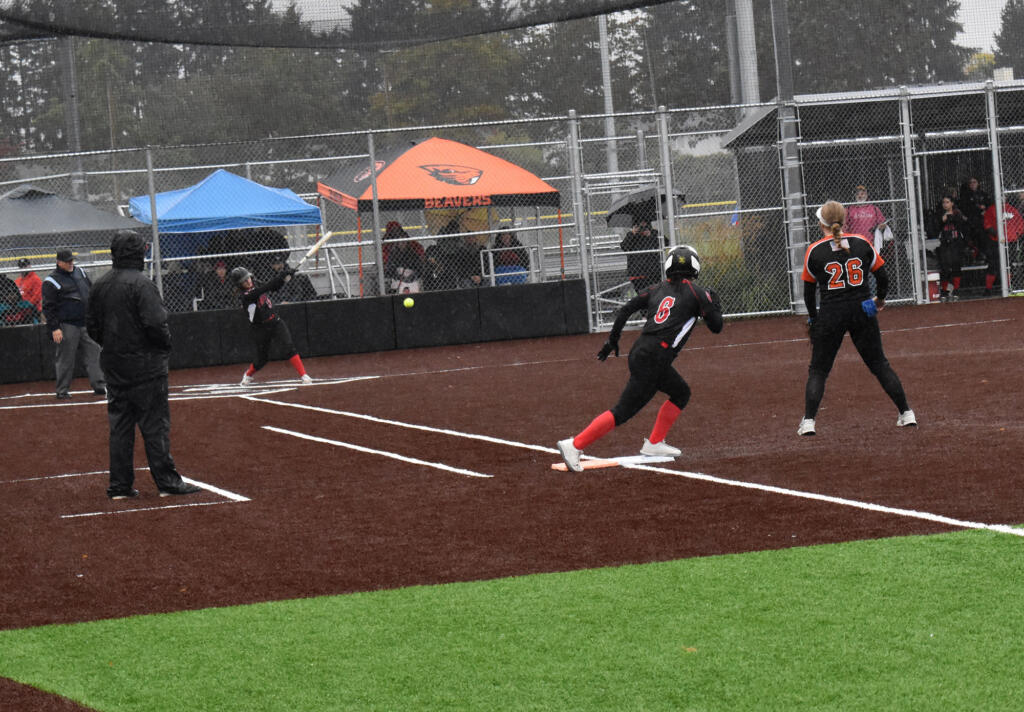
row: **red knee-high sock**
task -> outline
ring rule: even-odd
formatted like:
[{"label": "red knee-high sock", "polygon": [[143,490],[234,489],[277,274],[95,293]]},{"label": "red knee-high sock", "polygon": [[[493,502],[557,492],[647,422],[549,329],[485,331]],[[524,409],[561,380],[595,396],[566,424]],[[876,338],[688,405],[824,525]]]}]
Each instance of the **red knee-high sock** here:
[{"label": "red knee-high sock", "polygon": [[300,355],[296,353],[289,360],[289,362],[296,371],[300,377],[306,374],[306,371],[302,362]]},{"label": "red knee-high sock", "polygon": [[615,420],[611,411],[605,411],[594,419],[585,429],[574,438],[573,446],[580,450],[582,450],[608,433],[615,427]]},{"label": "red knee-high sock", "polygon": [[941,292],[942,291],[948,291],[948,281],[946,280],[941,280],[940,285]]},{"label": "red knee-high sock", "polygon": [[959,290],[960,288],[961,278],[959,277],[953,277],[952,280],[954,289]]},{"label": "red knee-high sock", "polygon": [[250,364],[244,375],[248,376],[252,376],[256,371],[254,364]]},{"label": "red knee-high sock", "polygon": [[985,289],[991,290],[996,280],[996,275],[992,274],[986,274],[985,279]]},{"label": "red knee-high sock", "polygon": [[666,401],[661,407],[659,411],[649,439],[650,443],[657,443],[663,441],[668,431],[681,412],[681,409],[670,401]]}]

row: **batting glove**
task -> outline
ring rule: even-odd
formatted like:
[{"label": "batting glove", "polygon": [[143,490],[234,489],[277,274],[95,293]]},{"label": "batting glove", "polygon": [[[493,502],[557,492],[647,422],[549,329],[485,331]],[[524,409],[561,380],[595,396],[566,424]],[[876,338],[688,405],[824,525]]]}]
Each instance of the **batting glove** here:
[{"label": "batting glove", "polygon": [[598,361],[605,361],[610,354],[614,351],[615,356],[619,357],[619,348],[618,341],[607,340],[597,355]]}]

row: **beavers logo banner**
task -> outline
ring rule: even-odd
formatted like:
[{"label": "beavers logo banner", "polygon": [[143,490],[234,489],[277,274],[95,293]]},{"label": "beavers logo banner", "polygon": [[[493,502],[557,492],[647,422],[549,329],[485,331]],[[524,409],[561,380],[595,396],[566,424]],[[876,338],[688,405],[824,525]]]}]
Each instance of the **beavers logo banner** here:
[{"label": "beavers logo banner", "polygon": [[491,196],[450,196],[448,197],[424,198],[424,209],[450,208],[461,208],[484,207],[492,204]]},{"label": "beavers logo banner", "polygon": [[372,172],[379,174],[385,165],[385,161],[377,160],[375,163],[373,172],[369,166],[364,170],[357,174],[353,180],[353,183],[360,183],[370,178]]},{"label": "beavers logo banner", "polygon": [[466,186],[473,185],[481,178],[483,171],[480,169],[463,166],[447,164],[434,164],[430,165],[421,165],[420,168],[428,173],[435,179],[442,182],[454,185]]}]

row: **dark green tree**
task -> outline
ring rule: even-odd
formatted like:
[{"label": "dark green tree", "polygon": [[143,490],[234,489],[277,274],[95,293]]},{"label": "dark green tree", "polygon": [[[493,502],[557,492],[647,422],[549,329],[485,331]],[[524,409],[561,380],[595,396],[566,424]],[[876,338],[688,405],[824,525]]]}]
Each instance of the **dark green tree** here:
[{"label": "dark green tree", "polygon": [[[350,92],[350,98],[357,101],[361,95],[367,102],[368,118],[373,128],[501,120],[511,117],[510,78],[520,72],[521,60],[501,34],[492,34],[380,51],[363,53],[365,74],[364,85]],[[392,19],[402,31],[415,33],[418,23],[429,29],[433,20],[431,11],[418,2],[407,0],[362,0],[351,8],[353,38],[364,32],[377,35],[381,33],[380,23]],[[504,11],[502,7],[480,3],[476,0],[441,0],[431,3],[431,7],[442,13],[451,13],[454,9],[467,18],[484,13]]]},{"label": "dark green tree", "polygon": [[610,16],[614,54],[621,59],[615,63],[612,79],[620,85],[615,87],[615,110],[631,111],[656,108],[659,104],[671,107],[689,107],[728,103],[730,95],[728,57],[726,51],[725,12],[721,3],[714,0],[688,0]]},{"label": "dark green tree", "polygon": [[995,67],[1013,67],[1015,77],[1024,77],[1024,39],[1021,34],[1021,29],[1024,25],[1024,0],[1007,0],[1001,14],[1001,21],[1000,28],[995,37]]},{"label": "dark green tree", "polygon": [[[963,28],[956,19],[960,3],[956,0],[865,0],[856,4],[838,0],[786,0],[795,93],[814,93],[867,90],[902,85],[912,85],[962,80],[962,66],[972,52],[956,44],[956,36]],[[775,71],[770,3],[755,3],[759,68],[762,99],[776,96]]]}]

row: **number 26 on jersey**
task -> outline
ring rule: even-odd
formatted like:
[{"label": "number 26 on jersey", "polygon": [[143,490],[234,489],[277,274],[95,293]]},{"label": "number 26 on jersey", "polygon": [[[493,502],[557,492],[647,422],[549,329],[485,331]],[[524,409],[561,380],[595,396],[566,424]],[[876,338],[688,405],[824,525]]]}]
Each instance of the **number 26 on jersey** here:
[{"label": "number 26 on jersey", "polygon": [[836,261],[827,263],[824,267],[829,276],[827,286],[828,290],[835,290],[860,286],[864,281],[863,265],[861,259],[855,257],[848,259],[845,263]]}]

